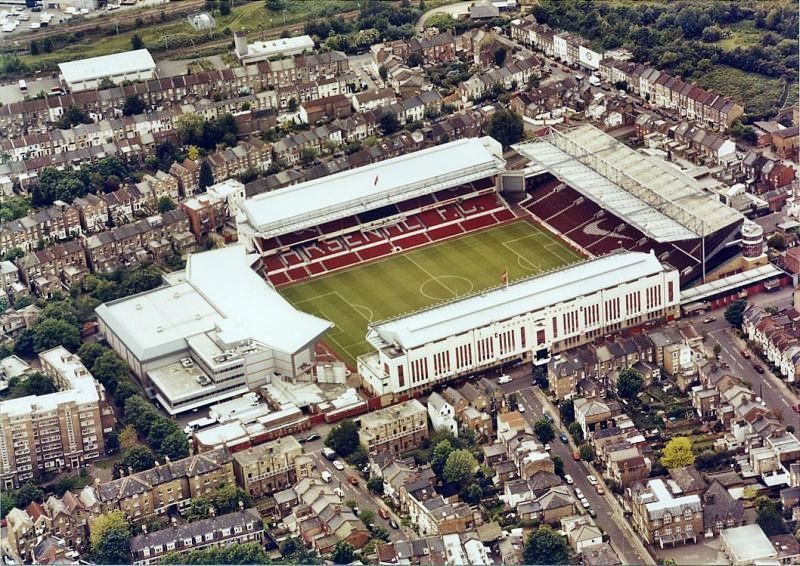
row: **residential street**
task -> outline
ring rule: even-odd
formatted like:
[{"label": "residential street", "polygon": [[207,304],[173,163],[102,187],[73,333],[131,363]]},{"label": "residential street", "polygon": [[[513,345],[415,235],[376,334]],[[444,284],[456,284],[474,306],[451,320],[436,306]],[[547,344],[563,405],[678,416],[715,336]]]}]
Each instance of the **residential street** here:
[{"label": "residential street", "polygon": [[[545,410],[555,419],[554,427],[556,432],[556,438],[550,445],[552,454],[560,457],[564,464],[565,473],[570,475],[575,483],[571,488],[580,488],[596,513],[595,522],[610,536],[611,544],[626,564],[655,564],[655,562],[642,546],[637,536],[630,530],[619,506],[612,498],[610,491],[606,488],[604,496],[598,495],[586,478],[593,473],[582,461],[577,462],[572,459],[573,448],[557,439],[560,434],[567,434],[566,429],[562,426],[558,412],[551,407],[543,408],[542,395],[531,383],[531,373],[528,366],[524,365],[505,371],[514,378],[511,383],[501,386],[506,393],[517,392],[526,410],[524,415],[532,429],[535,422],[542,417]],[[576,498],[577,507],[582,508]],[[601,480],[599,474],[593,474]]]}]

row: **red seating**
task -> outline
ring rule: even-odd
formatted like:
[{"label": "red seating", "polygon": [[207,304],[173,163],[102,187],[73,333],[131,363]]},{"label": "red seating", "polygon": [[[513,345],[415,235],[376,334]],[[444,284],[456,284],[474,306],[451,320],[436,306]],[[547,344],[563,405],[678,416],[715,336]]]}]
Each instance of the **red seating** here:
[{"label": "red seating", "polygon": [[393,243],[397,246],[403,249],[407,249],[428,243],[430,243],[430,240],[427,234],[423,233],[396,239]]},{"label": "red seating", "polygon": [[278,238],[282,246],[288,246],[317,238],[320,234],[316,227],[315,228],[294,232],[288,234],[282,235]]},{"label": "red seating", "polygon": [[510,210],[505,208],[500,211],[493,214],[498,222],[505,222],[514,219],[515,217],[514,213]]},{"label": "red seating", "polygon": [[285,268],[285,265],[277,255],[270,255],[263,258],[263,262],[267,269],[267,272],[269,272]]},{"label": "red seating", "polygon": [[282,273],[277,273],[269,275],[270,282],[275,286],[283,285],[290,281],[289,276],[284,272],[280,272]]},{"label": "red seating", "polygon": [[298,281],[306,278],[309,276],[309,272],[306,270],[305,266],[298,266],[300,267],[293,268],[288,270],[287,273],[293,281]]},{"label": "red seating", "polygon": [[290,250],[281,254],[281,257],[286,264],[286,265],[291,266],[298,265],[304,263],[304,260],[296,250]]},{"label": "red seating", "polygon": [[339,256],[322,261],[323,266],[328,270],[332,270],[337,269],[358,263],[360,258],[354,253],[350,253]]},{"label": "red seating", "polygon": [[357,251],[358,256],[364,261],[374,259],[388,254],[392,252],[392,245],[386,242]]},{"label": "red seating", "polygon": [[321,263],[315,262],[316,263],[311,263],[306,266],[307,269],[311,275],[317,275],[325,272],[325,269]]},{"label": "red seating", "polygon": [[445,226],[434,229],[429,232],[429,235],[432,240],[436,240],[445,238],[460,234],[464,232],[459,224],[453,224],[451,225]]},{"label": "red seating", "polygon": [[496,221],[492,215],[485,215],[477,217],[468,219],[461,222],[460,225],[466,231],[476,230],[482,228],[495,224]]}]

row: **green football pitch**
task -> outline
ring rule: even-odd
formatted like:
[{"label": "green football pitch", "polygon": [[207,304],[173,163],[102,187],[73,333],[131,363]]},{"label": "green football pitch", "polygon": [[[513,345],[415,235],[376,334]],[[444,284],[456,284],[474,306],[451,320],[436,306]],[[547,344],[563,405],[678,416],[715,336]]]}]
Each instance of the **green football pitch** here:
[{"label": "green football pitch", "polygon": [[526,220],[522,220],[459,237],[323,276],[280,289],[280,293],[297,308],[336,323],[323,339],[349,366],[355,366],[355,358],[372,350],[365,338],[368,324],[502,284],[501,277],[507,268],[510,281],[553,269],[583,259],[579,254],[553,235]]}]

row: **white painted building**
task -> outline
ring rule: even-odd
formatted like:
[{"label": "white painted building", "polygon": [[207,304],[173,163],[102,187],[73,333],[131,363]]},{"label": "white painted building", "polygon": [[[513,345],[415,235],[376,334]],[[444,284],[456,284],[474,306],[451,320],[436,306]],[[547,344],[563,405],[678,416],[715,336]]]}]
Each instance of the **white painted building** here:
[{"label": "white painted building", "polygon": [[377,351],[358,357],[358,371],[374,394],[383,395],[426,389],[435,384],[520,359],[540,364],[550,360],[550,354],[571,348],[608,333],[662,319],[679,317],[679,273],[661,264],[653,254],[625,252],[605,256],[417,312],[369,326],[367,340]]},{"label": "white painted building", "polygon": [[450,404],[437,392],[433,392],[429,397],[427,403],[428,414],[434,430],[445,429],[449,430],[454,436],[458,437],[458,427],[455,418],[455,408]]}]

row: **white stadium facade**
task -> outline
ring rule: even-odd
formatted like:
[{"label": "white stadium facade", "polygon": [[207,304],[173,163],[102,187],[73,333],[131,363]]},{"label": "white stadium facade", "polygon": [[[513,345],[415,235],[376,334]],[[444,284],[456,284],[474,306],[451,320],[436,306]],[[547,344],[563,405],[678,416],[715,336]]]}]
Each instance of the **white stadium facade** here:
[{"label": "white stadium facade", "polygon": [[378,395],[400,394],[428,388],[438,383],[521,359],[535,363],[546,363],[552,354],[574,347],[610,333],[657,320],[668,320],[679,315],[680,298],[679,277],[677,271],[661,264],[653,254],[635,252],[612,254],[423,310],[413,314],[370,325],[366,338],[377,351],[358,358],[358,371],[372,392]]}]

